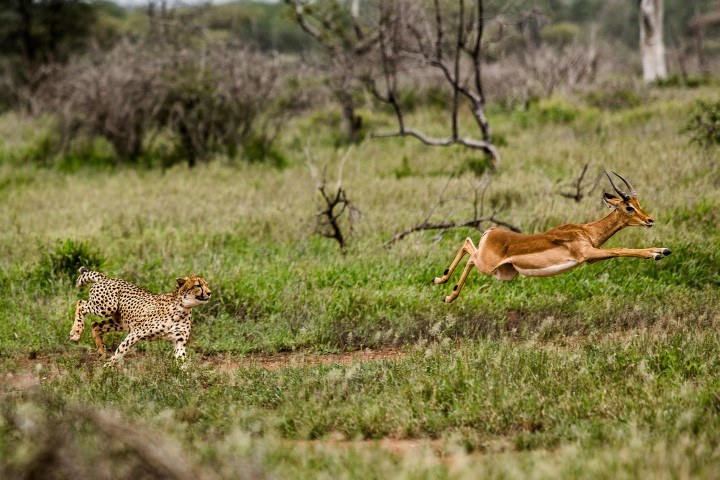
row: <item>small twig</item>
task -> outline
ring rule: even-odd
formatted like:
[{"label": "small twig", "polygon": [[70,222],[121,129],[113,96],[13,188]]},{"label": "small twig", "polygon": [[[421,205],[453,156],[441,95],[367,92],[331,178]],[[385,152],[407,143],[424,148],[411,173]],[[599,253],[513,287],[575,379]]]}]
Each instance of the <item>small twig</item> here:
[{"label": "small twig", "polygon": [[578,178],[568,186],[569,186],[575,189],[575,193],[559,192],[559,196],[560,195],[566,198],[572,199],[576,202],[579,202],[589,193],[597,186],[597,181],[592,185],[588,187],[584,187],[583,184],[584,179],[589,166],[587,162],[583,168]]}]

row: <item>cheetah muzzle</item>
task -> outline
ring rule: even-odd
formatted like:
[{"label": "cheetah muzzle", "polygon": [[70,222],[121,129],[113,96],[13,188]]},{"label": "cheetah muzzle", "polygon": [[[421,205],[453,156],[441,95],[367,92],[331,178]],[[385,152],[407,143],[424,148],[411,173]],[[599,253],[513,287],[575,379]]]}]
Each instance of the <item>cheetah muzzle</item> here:
[{"label": "cheetah muzzle", "polygon": [[154,340],[164,338],[173,342],[175,359],[184,360],[186,354],[185,349],[191,330],[191,309],[210,300],[211,294],[207,281],[198,275],[177,278],[174,292],[157,295],[122,279],[108,277],[101,273],[81,267],[76,284],[78,288],[91,283],[89,299],[77,301],[74,324],[70,333],[70,341],[79,341],[84,329],[84,317],[89,312],[105,320],[92,323],[92,335],[101,357],[105,356],[107,351],[103,338],[104,334],[110,331],[127,331],[127,335],[109,361],[109,366],[118,363],[131,347],[140,340]]}]

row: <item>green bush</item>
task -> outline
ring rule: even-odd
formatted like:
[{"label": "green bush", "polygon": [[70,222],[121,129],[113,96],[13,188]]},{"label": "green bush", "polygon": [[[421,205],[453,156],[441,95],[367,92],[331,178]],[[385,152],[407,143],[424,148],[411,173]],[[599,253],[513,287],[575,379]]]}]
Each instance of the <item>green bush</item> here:
[{"label": "green bush", "polygon": [[691,135],[692,141],[700,144],[706,147],[720,144],[720,101],[716,102],[706,102],[701,100],[696,103],[695,110],[682,131],[687,132]]},{"label": "green bush", "polygon": [[105,260],[101,254],[91,248],[87,242],[81,242],[71,239],[67,239],[63,242],[58,242],[52,250],[43,250],[40,261],[33,274],[40,284],[47,284],[54,280],[66,279],[71,280],[77,275],[79,267],[84,266],[89,269],[96,269],[102,266]]},{"label": "green bush", "polygon": [[492,169],[492,162],[488,156],[484,155],[485,156],[471,156],[466,158],[463,163],[462,167],[462,171],[470,171],[478,177],[480,177],[488,171]]},{"label": "green bush", "polygon": [[402,178],[411,176],[413,172],[410,165],[408,157],[405,154],[402,159],[401,167],[395,169],[395,174],[397,180]]},{"label": "green bush", "polygon": [[548,25],[541,30],[540,35],[543,40],[548,43],[558,47],[562,47],[570,43],[578,37],[580,33],[580,28],[578,25],[568,22],[561,22]]},{"label": "green bush", "polygon": [[630,89],[621,88],[616,90],[601,90],[590,92],[585,98],[588,104],[602,110],[618,110],[632,108],[640,106],[642,102],[640,95],[636,92]]},{"label": "green bush", "polygon": [[665,79],[661,79],[656,82],[657,87],[675,87],[698,88],[696,87],[711,85],[713,81],[712,77],[697,75],[693,75],[683,76],[678,74],[674,74]]},{"label": "green bush", "polygon": [[252,163],[266,162],[278,168],[282,168],[288,166],[288,160],[286,156],[274,146],[272,139],[262,134],[254,133],[243,139],[242,149],[244,158]]},{"label": "green bush", "polygon": [[557,97],[552,97],[536,101],[538,102],[533,101],[528,104],[527,110],[519,113],[519,120],[522,127],[527,129],[530,125],[543,124],[567,124],[572,122],[579,116],[580,111],[575,105],[564,99]]}]

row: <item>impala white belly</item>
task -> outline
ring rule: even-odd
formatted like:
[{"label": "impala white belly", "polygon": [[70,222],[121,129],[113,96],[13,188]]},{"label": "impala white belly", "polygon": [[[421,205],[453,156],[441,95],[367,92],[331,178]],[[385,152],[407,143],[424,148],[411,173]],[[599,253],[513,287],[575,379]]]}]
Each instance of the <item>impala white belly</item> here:
[{"label": "impala white belly", "polygon": [[516,265],[513,265],[516,270],[522,275],[534,277],[549,277],[570,269],[578,265],[580,263],[575,260],[568,260],[566,262],[537,269],[527,269],[521,268]]}]

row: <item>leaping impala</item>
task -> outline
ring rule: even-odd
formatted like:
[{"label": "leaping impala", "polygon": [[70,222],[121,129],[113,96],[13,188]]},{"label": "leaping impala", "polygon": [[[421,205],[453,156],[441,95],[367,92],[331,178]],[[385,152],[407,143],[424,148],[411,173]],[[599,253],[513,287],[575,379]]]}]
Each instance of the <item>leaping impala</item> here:
[{"label": "leaping impala", "polygon": [[510,281],[518,274],[535,277],[549,277],[569,270],[585,262],[590,263],[617,257],[635,257],[659,260],[672,253],[668,248],[656,248],[634,249],[620,248],[600,249],[602,245],[617,232],[628,226],[644,226],[649,228],[654,225],[654,219],[641,210],[635,189],[624,177],[612,172],[626,184],[629,194],[621,190],[605,171],[613,188],[621,197],[604,192],[603,201],[613,211],[600,220],[591,223],[562,225],[540,234],[521,234],[495,227],[489,228],[483,234],[476,249],[471,238],[466,238],[460,250],[449,268],[445,270],[443,276],[434,278],[434,284],[445,284],[465,254],[471,255],[459,280],[452,293],[443,300],[448,304],[458,297],[470,271],[475,267],[484,274],[492,274],[499,280]]}]

